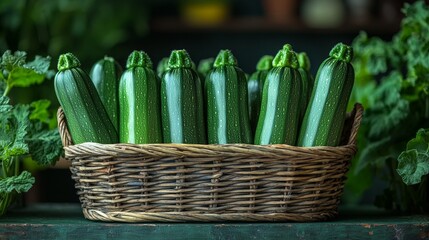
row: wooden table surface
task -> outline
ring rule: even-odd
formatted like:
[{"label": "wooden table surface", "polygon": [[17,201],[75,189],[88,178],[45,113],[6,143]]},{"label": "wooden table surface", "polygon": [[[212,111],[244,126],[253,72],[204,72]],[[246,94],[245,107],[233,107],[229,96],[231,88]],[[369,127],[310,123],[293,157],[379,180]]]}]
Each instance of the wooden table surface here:
[{"label": "wooden table surface", "polygon": [[289,240],[298,239],[409,239],[429,239],[429,216],[421,215],[410,215],[390,213],[370,208],[350,209],[346,208],[340,209],[340,216],[332,221],[324,222],[299,223],[283,222],[270,223],[266,222],[260,223],[227,222],[223,223],[137,223],[139,224],[96,222],[84,219],[79,204],[39,204],[16,210],[10,211],[7,215],[0,218],[0,240],[7,239],[139,239],[244,239],[285,239]]}]

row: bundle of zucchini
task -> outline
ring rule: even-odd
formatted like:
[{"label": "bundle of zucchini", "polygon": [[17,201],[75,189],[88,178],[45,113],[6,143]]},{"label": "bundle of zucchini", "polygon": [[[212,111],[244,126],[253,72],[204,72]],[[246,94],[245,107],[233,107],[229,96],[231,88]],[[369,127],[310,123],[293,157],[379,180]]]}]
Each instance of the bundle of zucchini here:
[{"label": "bundle of zucchini", "polygon": [[60,56],[54,83],[57,97],[66,117],[70,134],[75,144],[86,142],[143,144],[150,143],[227,144],[235,143],[253,144],[285,144],[309,147],[314,146],[337,146],[340,141],[346,114],[346,108],[354,82],[354,71],[351,62],[354,53],[350,46],[340,43],[331,50],[328,58],[321,64],[314,80],[311,74],[309,57],[304,53],[295,53],[290,44],[285,44],[275,57],[263,56],[257,65],[255,72],[247,79],[246,74],[239,68],[237,60],[230,50],[221,50],[216,58],[212,58],[201,61],[198,70],[186,50],[172,50],[170,57],[162,59],[155,72],[150,58],[144,51],[133,51],[127,60],[125,72],[112,57],[106,57],[94,64],[89,75],[83,71],[77,58],[69,52]]}]

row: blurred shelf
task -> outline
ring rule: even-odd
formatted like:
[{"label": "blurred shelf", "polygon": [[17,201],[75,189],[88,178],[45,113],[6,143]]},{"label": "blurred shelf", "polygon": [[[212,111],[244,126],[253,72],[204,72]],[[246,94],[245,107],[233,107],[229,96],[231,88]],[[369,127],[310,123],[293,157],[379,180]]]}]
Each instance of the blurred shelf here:
[{"label": "blurred shelf", "polygon": [[332,221],[300,223],[290,222],[258,222],[254,223],[234,222],[203,223],[199,222],[191,223],[139,223],[129,224],[109,222],[98,222],[86,220],[83,216],[80,206],[76,204],[37,204],[24,208],[10,211],[7,215],[0,218],[0,239],[15,239],[19,240],[28,239],[167,239],[187,240],[192,239],[321,239],[429,239],[429,216],[396,214],[365,207],[350,209],[340,209],[340,216]]},{"label": "blurred shelf", "polygon": [[184,33],[213,32],[236,33],[305,33],[309,34],[313,33],[320,34],[348,34],[357,33],[360,31],[365,31],[370,34],[387,35],[393,34],[399,30],[400,25],[400,21],[392,22],[387,22],[377,19],[372,19],[364,21],[353,21],[345,22],[339,26],[323,28],[309,26],[302,21],[298,20],[292,20],[288,22],[274,22],[262,17],[251,17],[235,18],[227,20],[218,24],[194,24],[184,21],[179,18],[165,18],[152,19],[150,26],[153,33]]}]

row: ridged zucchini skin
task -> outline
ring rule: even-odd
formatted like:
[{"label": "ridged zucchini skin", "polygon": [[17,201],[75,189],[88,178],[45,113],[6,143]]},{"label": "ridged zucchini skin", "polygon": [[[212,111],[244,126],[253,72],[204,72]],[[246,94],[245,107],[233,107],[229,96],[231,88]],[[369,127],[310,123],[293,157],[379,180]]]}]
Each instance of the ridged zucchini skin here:
[{"label": "ridged zucchini skin", "polygon": [[117,131],[119,131],[119,106],[118,93],[119,81],[123,71],[121,65],[111,57],[105,56],[104,58],[96,62],[92,67],[90,73],[90,77],[94,85],[109,116]]},{"label": "ridged zucchini skin", "polygon": [[208,140],[209,144],[245,143],[252,143],[252,134],[249,119],[247,101],[247,81],[244,73],[237,65],[237,61],[230,50],[221,50],[215,60],[214,67],[207,75],[205,83],[206,90],[205,94],[207,99],[207,118]]},{"label": "ridged zucchini skin", "polygon": [[58,71],[55,76],[54,83],[55,92],[59,102],[62,107],[67,120],[68,129],[71,135],[74,144],[79,144],[85,142],[93,142],[109,144],[118,142],[118,134],[106,111],[94,85],[91,80],[88,74],[81,69],[79,60],[71,53],[61,54],[58,63]]},{"label": "ridged zucchini skin", "polygon": [[126,69],[120,80],[119,89],[120,129],[119,134],[120,138],[120,142],[125,143],[143,144],[152,143],[162,143],[162,136],[160,98],[157,76],[153,69],[152,61],[144,51],[133,51],[128,57]]},{"label": "ridged zucchini skin", "polygon": [[317,146],[337,146],[340,141],[346,115],[346,110],[354,82],[354,71],[353,67],[350,63],[353,57],[353,48],[342,43],[338,43],[331,51],[328,58],[324,60],[320,66],[316,75],[314,86],[311,97],[301,128],[298,145],[306,147]]},{"label": "ridged zucchini skin", "polygon": [[265,81],[262,97],[261,109],[255,136],[255,144],[265,145],[266,144],[284,144],[295,145],[297,140],[299,120],[301,83],[301,79],[298,69],[298,63],[296,54],[288,43],[278,52],[273,61],[273,68],[269,71]]},{"label": "ridged zucchini skin", "polygon": [[253,135],[254,135],[259,117],[263,88],[268,71],[272,68],[272,64],[273,56],[269,55],[265,55],[261,57],[256,66],[256,71],[249,77],[247,82],[248,92],[248,105],[249,117],[252,131]]},{"label": "ridged zucchini skin", "polygon": [[203,102],[202,87],[200,79],[197,73],[193,68],[193,64],[189,55],[185,50],[173,50],[168,61],[168,69],[163,75],[161,82],[161,109],[163,134],[163,138],[165,143],[205,144],[207,142],[203,106]]},{"label": "ridged zucchini skin", "polygon": [[297,54],[297,55],[299,66],[298,70],[300,74],[302,83],[301,86],[302,86],[301,91],[301,104],[300,117],[299,121],[302,122],[303,119],[310,99],[314,83],[314,79],[311,73],[310,72],[310,61],[306,53],[305,52],[301,52]]}]

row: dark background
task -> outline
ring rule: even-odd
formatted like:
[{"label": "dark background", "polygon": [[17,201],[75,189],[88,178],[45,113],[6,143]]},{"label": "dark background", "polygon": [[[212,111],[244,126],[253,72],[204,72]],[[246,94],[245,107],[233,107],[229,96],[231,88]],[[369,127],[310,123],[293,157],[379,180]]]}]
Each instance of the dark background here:
[{"label": "dark background", "polygon": [[[52,56],[52,68],[55,69],[59,55],[66,52],[72,52],[81,60],[83,69],[89,70],[94,62],[106,55],[113,56],[123,67],[131,50],[142,50],[147,52],[156,66],[160,59],[169,56],[172,49],[186,49],[197,64],[201,59],[216,56],[220,49],[230,49],[235,55],[241,68],[250,75],[255,69],[256,63],[262,55],[268,54],[273,55],[286,43],[291,44],[296,52],[306,51],[312,63],[311,71],[315,74],[318,66],[328,55],[331,48],[338,42],[350,44],[360,31],[366,31],[369,35],[389,39],[399,28],[402,15],[400,10],[405,1],[393,0],[209,0],[160,0],[145,1],[131,0],[113,1],[93,0],[83,1],[61,0],[57,1],[45,0],[2,0],[0,4],[0,49],[3,53],[6,49],[27,51],[31,60],[35,55]],[[26,196],[28,202],[71,202],[77,200],[66,162],[61,161],[56,167],[34,171],[36,178],[36,185]],[[54,94],[52,81],[48,80],[41,85],[26,89],[14,89],[11,95],[13,102],[27,102],[41,98],[51,99],[53,111],[59,106]],[[318,12],[319,18],[311,12]]]}]

